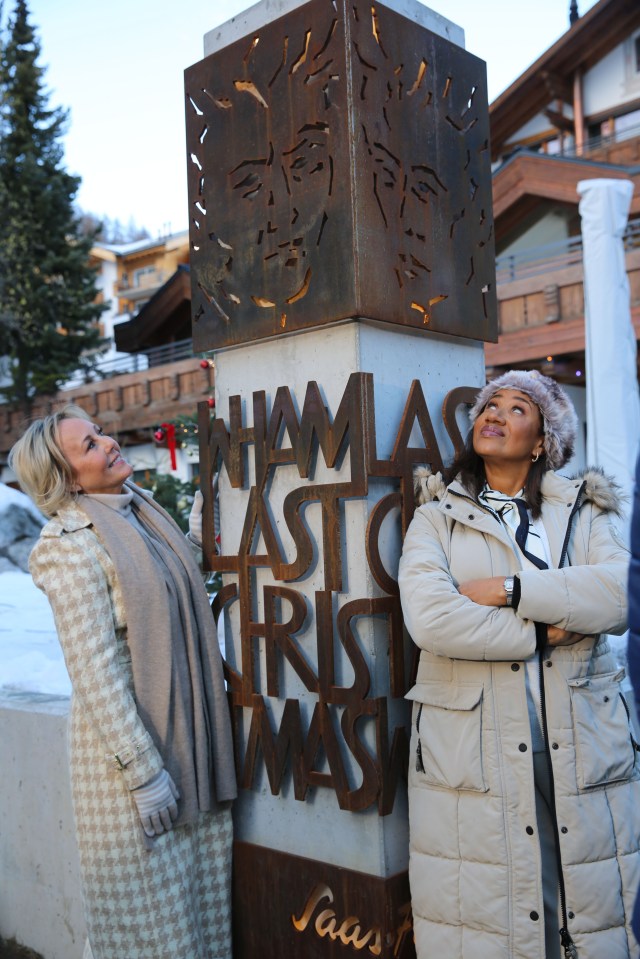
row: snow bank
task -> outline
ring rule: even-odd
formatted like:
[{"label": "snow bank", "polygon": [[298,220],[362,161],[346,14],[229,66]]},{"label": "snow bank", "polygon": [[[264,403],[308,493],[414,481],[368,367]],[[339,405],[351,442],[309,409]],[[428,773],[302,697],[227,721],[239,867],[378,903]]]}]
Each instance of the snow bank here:
[{"label": "snow bank", "polygon": [[39,521],[41,525],[45,523],[47,519],[43,515],[26,495],[20,491],[0,482],[0,513],[12,506],[17,505],[27,510]]},{"label": "snow bank", "polygon": [[[34,584],[30,574],[16,569],[1,573],[0,578],[0,690],[41,693],[52,695],[70,696],[71,687],[57,635],[51,610],[47,598]],[[5,516],[4,530],[7,534],[19,511],[23,510],[37,522],[33,527],[33,532],[37,537],[37,528],[47,520],[25,494],[0,482],[0,520]],[[31,541],[24,540],[28,552]]]},{"label": "snow bank", "polygon": [[55,627],[52,613],[47,598],[34,584],[30,575],[22,572],[5,572],[0,577],[0,689],[42,693],[53,695],[70,696],[71,686]]}]

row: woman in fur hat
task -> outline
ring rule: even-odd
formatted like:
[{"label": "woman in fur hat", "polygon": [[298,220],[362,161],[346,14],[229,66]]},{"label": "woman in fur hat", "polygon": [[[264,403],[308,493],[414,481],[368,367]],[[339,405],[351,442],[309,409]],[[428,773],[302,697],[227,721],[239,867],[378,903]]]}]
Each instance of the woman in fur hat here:
[{"label": "woman in fur hat", "polygon": [[473,426],[467,446],[444,476],[421,475],[418,483],[421,503],[407,532],[398,576],[406,626],[421,651],[417,680],[408,697],[414,701],[409,786],[410,826],[410,878],[418,959],[559,959],[627,959],[638,954],[630,923],[640,872],[640,771],[620,684],[623,674],[603,634],[625,631],[628,552],[612,524],[619,505],[617,487],[596,470],[572,480],[557,473],[573,453],[577,421],[568,396],[554,381],[535,372],[510,371],[482,388],[470,413]]},{"label": "woman in fur hat", "polygon": [[[236,795],[231,726],[215,625],[193,549],[173,520],[130,480],[133,471],[114,441],[78,407],[68,406],[33,423],[12,449],[10,461],[22,487],[49,518],[29,559],[34,582],[49,598],[73,688],[70,714],[69,747],[73,803],[89,943],[84,959],[229,959],[231,955],[231,802]],[[201,498],[190,516],[190,542],[201,546]]]}]

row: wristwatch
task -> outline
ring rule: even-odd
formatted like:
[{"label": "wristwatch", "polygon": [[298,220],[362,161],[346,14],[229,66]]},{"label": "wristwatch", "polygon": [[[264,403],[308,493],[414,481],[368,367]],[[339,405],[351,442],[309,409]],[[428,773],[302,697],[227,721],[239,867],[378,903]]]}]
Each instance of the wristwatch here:
[{"label": "wristwatch", "polygon": [[514,583],[514,576],[507,576],[504,581],[504,588],[506,595],[506,607],[513,607]]}]

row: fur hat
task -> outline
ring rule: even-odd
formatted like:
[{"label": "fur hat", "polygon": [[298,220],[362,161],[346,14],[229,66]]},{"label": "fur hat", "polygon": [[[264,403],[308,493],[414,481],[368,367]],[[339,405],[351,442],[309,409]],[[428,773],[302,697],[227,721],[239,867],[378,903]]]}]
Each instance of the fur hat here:
[{"label": "fur hat", "polygon": [[562,468],[573,455],[578,423],[574,407],[566,392],[553,380],[536,371],[511,370],[491,381],[479,391],[475,402],[469,413],[472,424],[484,408],[491,397],[501,389],[519,390],[529,396],[537,405],[543,418],[544,446],[548,468],[555,470]]}]

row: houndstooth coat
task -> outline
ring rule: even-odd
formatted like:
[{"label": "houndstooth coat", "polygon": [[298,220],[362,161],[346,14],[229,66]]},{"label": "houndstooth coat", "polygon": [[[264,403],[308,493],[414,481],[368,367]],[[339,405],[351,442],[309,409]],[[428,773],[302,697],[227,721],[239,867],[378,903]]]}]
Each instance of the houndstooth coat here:
[{"label": "houndstooth coat", "polygon": [[72,790],[87,926],[94,959],[231,959],[230,904],[232,827],[230,807],[201,815],[196,823],[182,825],[151,841],[145,838],[130,790],[145,783],[162,768],[163,762],[136,710],[122,596],[112,562],[79,506],[69,505],[44,527],[29,561],[34,581],[50,600],[73,689],[69,724],[69,748]]}]

